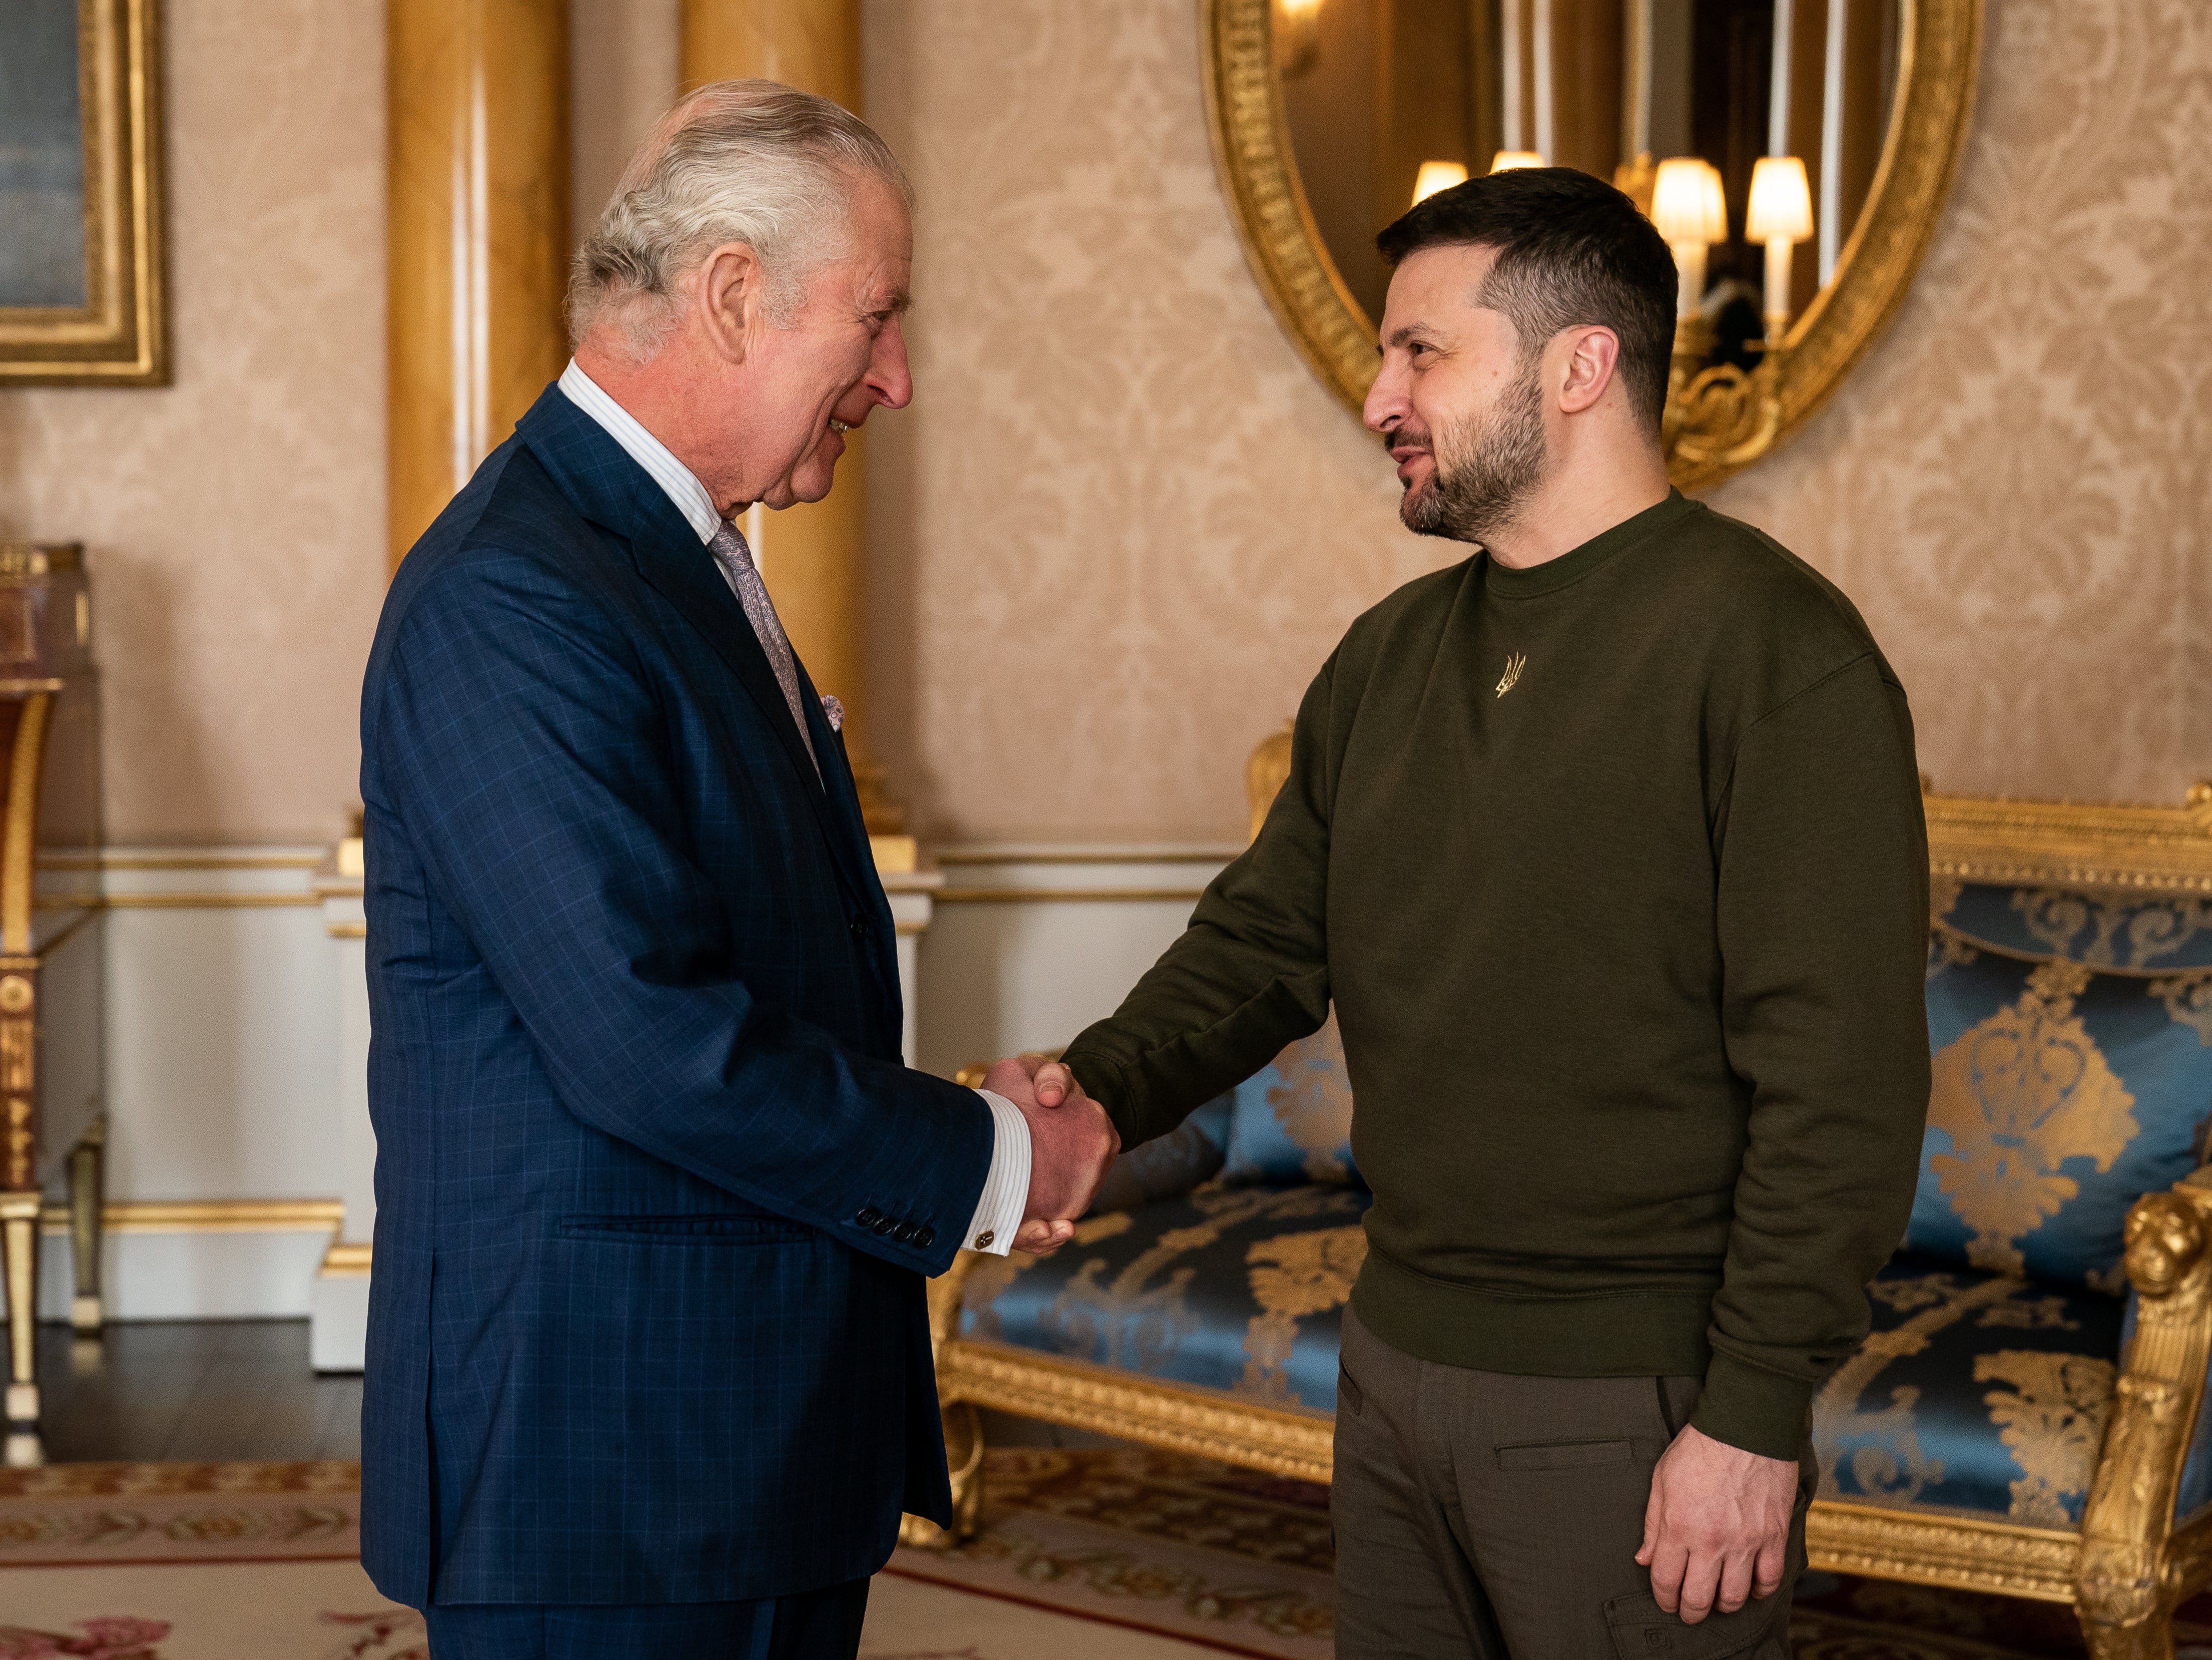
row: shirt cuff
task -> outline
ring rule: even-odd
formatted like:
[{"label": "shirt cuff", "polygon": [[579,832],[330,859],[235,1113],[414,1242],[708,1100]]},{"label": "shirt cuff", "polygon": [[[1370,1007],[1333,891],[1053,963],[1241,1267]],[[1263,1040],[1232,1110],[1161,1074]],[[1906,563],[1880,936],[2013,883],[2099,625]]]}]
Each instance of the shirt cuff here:
[{"label": "shirt cuff", "polygon": [[988,1174],[963,1243],[971,1249],[999,1256],[1007,1255],[1025,1213],[1031,1172],[1030,1136],[1023,1114],[1011,1101],[994,1092],[980,1089],[976,1090],[993,1114],[995,1141]]}]

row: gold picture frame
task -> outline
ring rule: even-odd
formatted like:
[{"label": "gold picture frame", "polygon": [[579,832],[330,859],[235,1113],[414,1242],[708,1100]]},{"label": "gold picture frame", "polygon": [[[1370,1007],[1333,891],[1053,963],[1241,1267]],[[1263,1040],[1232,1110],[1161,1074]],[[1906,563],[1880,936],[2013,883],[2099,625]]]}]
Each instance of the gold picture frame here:
[{"label": "gold picture frame", "polygon": [[[0,271],[0,386],[143,386],[167,384],[171,374],[165,312],[159,0],[76,0],[76,106],[82,147],[82,176],[69,179],[65,170],[19,199],[43,197],[41,213],[18,216],[31,229],[15,246],[23,264]],[[44,271],[66,270],[76,250],[76,225],[66,193],[74,191],[82,210],[82,290],[43,290],[24,276],[33,258],[45,258]],[[18,100],[15,120],[46,124],[27,137],[42,140],[45,161],[64,160],[53,130],[67,98],[41,100],[34,111]],[[27,30],[52,21],[25,8],[11,25]],[[67,55],[48,31],[39,62]],[[0,131],[0,143],[25,151],[24,135]],[[0,52],[28,44],[0,40]],[[23,189],[22,177],[0,182]]]},{"label": "gold picture frame", "polygon": [[[1672,481],[1687,490],[1715,484],[1775,448],[1830,397],[1894,314],[1926,251],[1961,156],[1973,104],[1983,40],[1984,0],[1901,0],[1898,89],[1868,204],[1838,257],[1835,277],[1795,322],[1780,349],[1754,374],[1713,370],[1691,380],[1676,370],[1664,431]],[[1273,35],[1276,0],[1200,0],[1206,102],[1217,166],[1251,270],[1281,325],[1325,386],[1357,413],[1376,373],[1376,331],[1330,260],[1302,188],[1285,119]]]}]

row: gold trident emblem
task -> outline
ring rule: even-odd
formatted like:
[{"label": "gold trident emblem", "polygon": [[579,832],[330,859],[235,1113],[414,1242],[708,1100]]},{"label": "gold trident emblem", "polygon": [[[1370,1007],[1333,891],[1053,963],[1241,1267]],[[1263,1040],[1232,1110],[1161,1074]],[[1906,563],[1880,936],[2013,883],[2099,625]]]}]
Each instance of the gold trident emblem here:
[{"label": "gold trident emblem", "polygon": [[1525,667],[1526,659],[1524,654],[1516,654],[1510,656],[1496,689],[1496,696],[1501,698],[1516,684]]}]

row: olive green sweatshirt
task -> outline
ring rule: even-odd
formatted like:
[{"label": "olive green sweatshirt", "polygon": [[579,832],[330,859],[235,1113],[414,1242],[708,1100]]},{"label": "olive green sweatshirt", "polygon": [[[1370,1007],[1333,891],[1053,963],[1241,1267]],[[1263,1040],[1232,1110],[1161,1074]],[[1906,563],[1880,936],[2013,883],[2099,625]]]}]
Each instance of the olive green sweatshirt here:
[{"label": "olive green sweatshirt", "polygon": [[1352,1146],[1374,1196],[1353,1307],[1377,1336],[1417,1358],[1494,1371],[1552,1376],[1699,1375],[1706,1387],[1692,1421],[1713,1438],[1776,1458],[1798,1456],[1815,1389],[1867,1331],[1866,1285],[1904,1231],[1930,1086],[1923,990],[1927,916],[1927,848],[1906,696],[1850,603],[1771,538],[1675,495],[1558,559],[1517,571],[1480,556],[1407,585],[1354,623],[1307,693],[1296,722],[1291,773],[1253,846],[1209,885],[1184,936],[1066,1059],[1131,1146],[1158,1135],[1337,1012],[1356,1106]]}]

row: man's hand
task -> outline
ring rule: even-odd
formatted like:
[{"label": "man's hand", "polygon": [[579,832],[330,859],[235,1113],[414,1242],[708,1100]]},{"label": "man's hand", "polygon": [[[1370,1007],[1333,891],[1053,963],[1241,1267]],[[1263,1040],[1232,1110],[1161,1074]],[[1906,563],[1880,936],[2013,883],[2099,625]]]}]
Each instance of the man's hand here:
[{"label": "man's hand", "polygon": [[[990,1068],[982,1086],[1012,1101],[1024,1116],[1030,1134],[1031,1176],[1024,1219],[1012,1246],[1036,1256],[1049,1255],[1073,1237],[1075,1219],[1085,1211],[1120,1146],[1118,1133],[1098,1104],[1083,1093],[1066,1068],[1033,1055],[1002,1060]],[[1051,1078],[1049,1091],[1040,1085],[1048,1073]]]},{"label": "man's hand", "polygon": [[1685,1624],[1698,1624],[1717,1606],[1723,1612],[1736,1611],[1752,1596],[1769,1596],[1782,1583],[1799,1475],[1796,1462],[1765,1457],[1713,1439],[1686,1426],[1662,1456],[1655,1468],[1642,1546],[1634,1560],[1650,1569],[1653,1596],[1662,1611],[1678,1612]]}]

